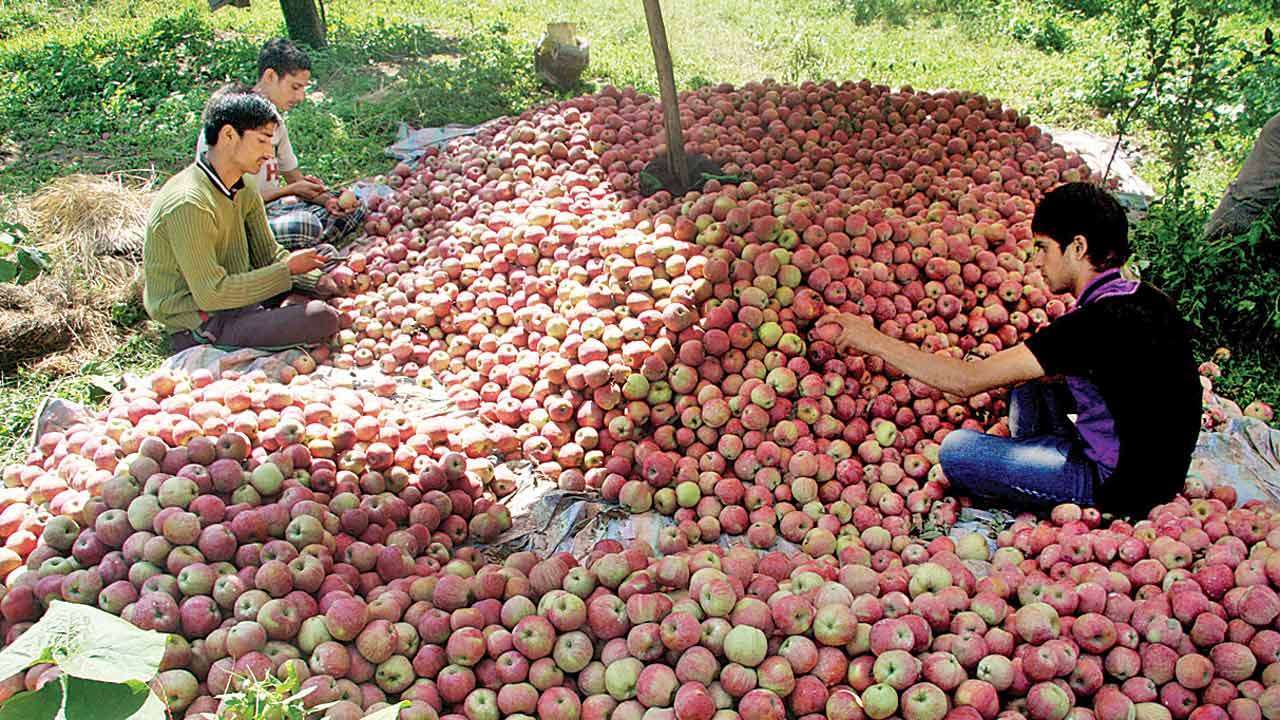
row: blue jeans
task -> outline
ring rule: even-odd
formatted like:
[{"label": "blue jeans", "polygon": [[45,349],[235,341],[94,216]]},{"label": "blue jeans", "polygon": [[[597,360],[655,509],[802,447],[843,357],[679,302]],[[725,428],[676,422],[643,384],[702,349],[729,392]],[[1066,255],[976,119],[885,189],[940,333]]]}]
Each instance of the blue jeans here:
[{"label": "blue jeans", "polygon": [[1018,509],[1037,510],[1068,502],[1088,506],[1093,504],[1102,473],[1096,463],[1084,454],[1085,445],[1067,414],[1074,403],[1064,383],[1031,382],[1015,388],[1010,396],[1010,428],[1012,437],[1007,438],[966,430],[958,430],[948,434],[940,448],[940,464],[953,487],[973,497]]}]

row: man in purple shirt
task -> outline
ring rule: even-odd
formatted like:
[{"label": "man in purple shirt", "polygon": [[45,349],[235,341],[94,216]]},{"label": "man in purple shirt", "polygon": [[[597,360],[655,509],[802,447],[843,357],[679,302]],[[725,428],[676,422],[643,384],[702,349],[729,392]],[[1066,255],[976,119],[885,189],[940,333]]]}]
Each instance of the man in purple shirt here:
[{"label": "man in purple shirt", "polygon": [[[877,355],[907,374],[944,392],[965,398],[997,387],[1014,386],[1010,402],[1010,439],[959,429],[946,435],[940,451],[941,468],[953,486],[973,496],[1020,509],[1046,509],[1064,501],[1093,506],[1117,515],[1144,515],[1155,505],[1170,499],[1182,488],[1199,430],[1201,392],[1187,326],[1169,298],[1151,286],[1125,277],[1120,269],[1130,254],[1127,219],[1120,204],[1100,187],[1086,183],[1068,183],[1044,195],[1031,222],[1044,279],[1053,293],[1071,293],[1077,300],[1073,309],[1020,344],[973,363],[930,353],[876,331],[867,320],[846,313],[823,317],[818,325],[837,323],[841,328],[836,347]],[[1049,376],[1064,378],[1063,382],[1046,382]]]}]

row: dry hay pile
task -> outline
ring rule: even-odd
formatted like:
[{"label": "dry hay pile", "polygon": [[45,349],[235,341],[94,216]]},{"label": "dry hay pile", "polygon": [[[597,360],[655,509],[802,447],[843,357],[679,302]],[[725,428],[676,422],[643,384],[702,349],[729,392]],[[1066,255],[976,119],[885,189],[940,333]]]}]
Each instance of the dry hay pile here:
[{"label": "dry hay pile", "polygon": [[[84,307],[75,307],[69,300],[66,293],[58,292],[57,283],[45,280],[26,286],[0,284],[0,369],[9,369],[25,361],[49,356],[76,345],[81,347],[96,344],[96,339],[107,334],[109,322],[103,322],[102,315]],[[64,363],[49,358],[55,368]]]},{"label": "dry hay pile", "polygon": [[118,173],[106,175],[76,174],[57,179],[21,204],[17,214],[30,230],[29,241],[49,254],[53,268],[26,286],[0,285],[0,369],[9,369],[23,362],[43,357],[42,368],[47,370],[74,369],[82,358],[99,354],[119,341],[110,317],[113,304],[125,301],[141,302],[141,258],[146,219],[151,200],[155,176],[137,176]]}]

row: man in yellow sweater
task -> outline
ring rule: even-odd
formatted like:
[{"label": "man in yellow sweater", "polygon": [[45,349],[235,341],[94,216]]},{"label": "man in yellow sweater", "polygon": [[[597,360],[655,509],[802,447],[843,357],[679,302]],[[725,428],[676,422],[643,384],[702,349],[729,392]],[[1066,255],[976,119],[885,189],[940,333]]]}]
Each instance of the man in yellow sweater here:
[{"label": "man in yellow sweater", "polygon": [[280,307],[278,300],[294,289],[313,290],[327,259],[312,248],[288,252],[276,242],[269,227],[263,201],[253,177],[273,154],[272,139],[279,120],[269,100],[252,92],[234,91],[216,93],[205,110],[203,124],[208,150],[164,184],[151,206],[144,247],[144,304],[150,316],[167,330],[174,352],[199,344],[273,349],[323,343],[339,329],[338,313],[329,304],[316,300]]}]

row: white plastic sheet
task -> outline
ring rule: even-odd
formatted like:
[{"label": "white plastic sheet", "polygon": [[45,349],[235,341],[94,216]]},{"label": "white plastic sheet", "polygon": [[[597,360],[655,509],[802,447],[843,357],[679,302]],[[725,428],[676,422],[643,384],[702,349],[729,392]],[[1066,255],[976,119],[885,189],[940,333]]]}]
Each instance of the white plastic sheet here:
[{"label": "white plastic sheet", "polygon": [[412,162],[422,157],[429,147],[442,148],[453,139],[474,135],[489,123],[475,126],[471,126],[455,123],[439,127],[414,128],[402,121],[398,128],[396,141],[385,149],[386,154],[406,163]]},{"label": "white plastic sheet", "polygon": [[[1125,149],[1119,137],[1105,137],[1088,131],[1043,127],[1044,132],[1052,136],[1053,141],[1069,152],[1078,154],[1089,168],[1100,175],[1106,171],[1108,179],[1115,179],[1118,183],[1114,192],[1120,202],[1132,213],[1144,214],[1156,193],[1151,185],[1141,178],[1133,167],[1138,157]],[[1117,144],[1121,144],[1119,150],[1115,151]]]}]

